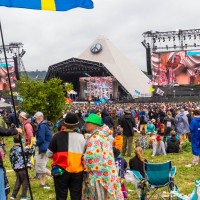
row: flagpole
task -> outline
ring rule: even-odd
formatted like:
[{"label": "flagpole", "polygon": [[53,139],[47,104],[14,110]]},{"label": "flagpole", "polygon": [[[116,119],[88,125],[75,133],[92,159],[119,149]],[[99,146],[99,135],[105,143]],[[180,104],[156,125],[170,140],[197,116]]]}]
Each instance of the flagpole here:
[{"label": "flagpole", "polygon": [[[11,98],[14,111],[15,118],[17,127],[19,126],[18,121],[18,119],[16,111],[14,99],[12,87],[10,78],[10,74],[9,72],[7,59],[5,47],[4,41],[2,28],[1,24],[1,20],[0,23],[0,31],[2,43],[4,55],[6,66],[8,78],[11,95]],[[23,160],[25,167],[26,174],[28,182],[30,195],[31,196],[31,200],[33,200],[33,198],[30,182],[28,174],[27,164],[26,163],[24,151],[22,142],[21,138],[21,134],[19,134],[20,143],[23,157]]]}]

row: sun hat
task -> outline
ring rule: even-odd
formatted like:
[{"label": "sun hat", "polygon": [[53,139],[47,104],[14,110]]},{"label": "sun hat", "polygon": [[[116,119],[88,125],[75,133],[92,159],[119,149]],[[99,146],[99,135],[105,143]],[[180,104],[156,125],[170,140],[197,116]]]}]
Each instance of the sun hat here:
[{"label": "sun hat", "polygon": [[93,114],[93,113],[89,115],[88,118],[86,118],[85,122],[87,123],[91,123],[99,126],[103,126],[103,122],[101,117],[96,114]]},{"label": "sun hat", "polygon": [[20,112],[19,116],[23,118],[23,119],[27,119],[27,113],[25,112]]},{"label": "sun hat", "polygon": [[42,112],[36,112],[34,116],[35,119],[36,117],[36,119],[44,116]]}]

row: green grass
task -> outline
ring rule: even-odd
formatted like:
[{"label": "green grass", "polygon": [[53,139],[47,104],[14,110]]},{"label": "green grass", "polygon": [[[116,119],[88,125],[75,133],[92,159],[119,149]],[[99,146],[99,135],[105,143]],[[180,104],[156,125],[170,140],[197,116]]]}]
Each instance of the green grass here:
[{"label": "green grass", "polygon": [[[175,181],[179,188],[180,193],[186,194],[190,194],[192,191],[194,187],[194,180],[199,177],[200,166],[195,166],[190,168],[186,168],[185,165],[191,163],[193,158],[192,153],[187,153],[183,152],[179,154],[172,154],[164,156],[159,156],[151,157],[152,151],[151,149],[144,151],[144,156],[148,161],[149,162],[154,162],[156,163],[163,162],[171,160],[173,165],[177,166],[177,172],[175,176]],[[30,173],[30,179],[32,191],[34,199],[35,200],[55,200],[55,195],[54,190],[53,179],[47,179],[46,183],[52,188],[50,190],[46,190],[39,187],[40,183],[38,180],[32,180],[35,175],[35,173],[33,169],[29,171]],[[7,154],[5,160],[4,158],[4,162],[6,169],[7,170],[11,170],[11,165],[9,161],[9,151],[13,144],[12,139],[13,138],[6,138],[6,146]],[[134,190],[133,192],[129,192],[129,197],[127,200],[138,200],[135,190],[134,186],[130,184],[126,184],[127,189]],[[14,186],[15,180],[15,173],[13,172],[8,172],[7,174],[11,188],[11,195]],[[51,160],[49,160],[48,165],[49,170],[50,168]],[[126,157],[125,158],[128,162],[130,158]],[[20,199],[19,197],[21,193],[21,190],[18,195],[18,199]],[[134,148],[133,147],[133,152],[134,152]],[[134,153],[132,153],[133,157]]]}]

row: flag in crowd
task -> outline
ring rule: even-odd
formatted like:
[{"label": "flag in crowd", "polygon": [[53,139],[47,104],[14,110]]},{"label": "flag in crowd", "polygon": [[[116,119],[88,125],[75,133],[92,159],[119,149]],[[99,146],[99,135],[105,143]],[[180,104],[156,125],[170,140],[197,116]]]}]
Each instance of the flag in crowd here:
[{"label": "flag in crowd", "polygon": [[164,95],[164,91],[159,88],[158,87],[156,93],[162,96]]},{"label": "flag in crowd", "polygon": [[33,9],[38,10],[42,10],[61,11],[66,11],[75,8],[79,7],[82,8],[91,9],[93,8],[93,4],[92,0],[31,0],[27,1],[21,0],[1,0],[0,2],[0,6],[11,7],[20,8]]},{"label": "flag in crowd", "polygon": [[141,92],[137,90],[135,90],[135,93],[139,95],[141,94]]},{"label": "flag in crowd", "polygon": [[156,90],[155,89],[151,87],[150,89],[150,93],[151,91],[152,93]]}]

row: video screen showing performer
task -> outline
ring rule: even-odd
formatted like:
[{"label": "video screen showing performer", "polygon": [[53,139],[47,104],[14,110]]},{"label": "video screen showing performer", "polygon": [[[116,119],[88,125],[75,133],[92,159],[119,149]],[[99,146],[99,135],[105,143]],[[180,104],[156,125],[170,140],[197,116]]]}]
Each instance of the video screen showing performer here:
[{"label": "video screen showing performer", "polygon": [[152,53],[152,70],[153,80],[155,85],[172,85],[176,84],[181,85],[196,84],[200,84],[200,51],[195,54],[192,55],[194,56],[189,56],[188,53],[190,51],[179,51],[175,52],[172,52]]},{"label": "video screen showing performer", "polygon": [[[3,90],[10,90],[8,76],[6,65],[5,63],[0,63],[0,91]],[[10,76],[11,84],[12,88],[15,89],[16,85],[17,78],[16,77],[14,63],[8,63],[8,68]]]}]

